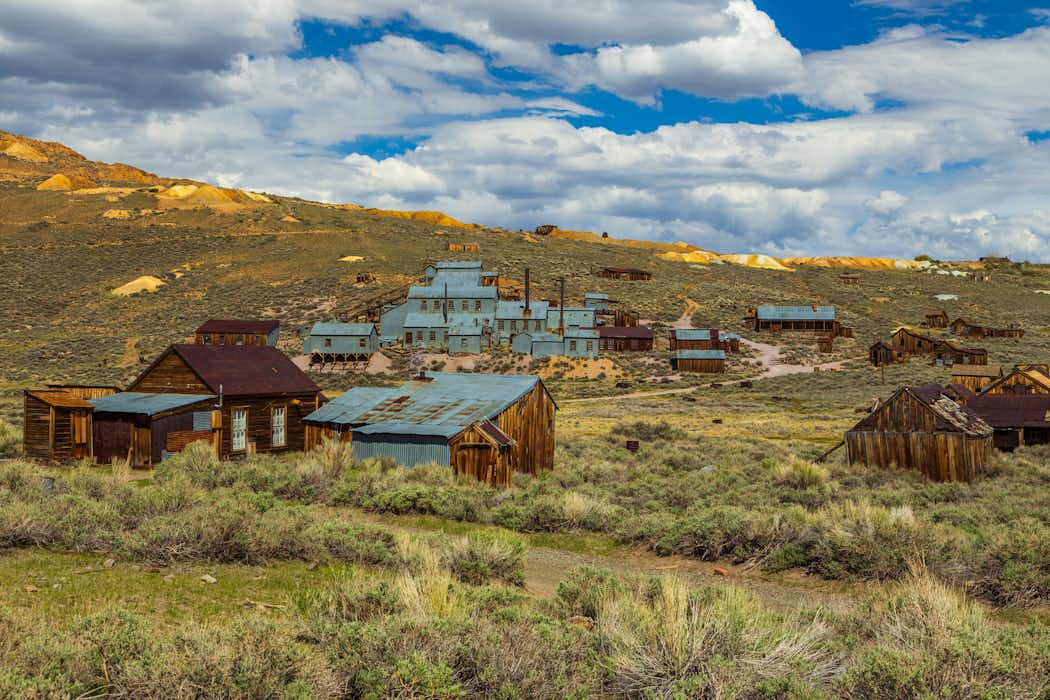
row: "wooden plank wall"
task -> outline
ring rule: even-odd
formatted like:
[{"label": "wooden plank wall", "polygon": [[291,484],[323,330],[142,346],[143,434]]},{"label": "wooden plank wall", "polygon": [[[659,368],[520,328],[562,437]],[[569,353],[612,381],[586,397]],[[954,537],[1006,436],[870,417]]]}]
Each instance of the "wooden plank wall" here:
[{"label": "wooden plank wall", "polygon": [[848,460],[851,464],[858,463],[885,468],[893,466],[920,471],[934,481],[956,481],[971,482],[985,469],[992,447],[992,437],[976,438],[961,433],[939,432],[874,432],[850,431],[846,436]]},{"label": "wooden plank wall", "polygon": [[53,407],[42,401],[26,394],[24,395],[23,428],[23,454],[28,458],[51,463],[60,463],[78,460],[92,455],[92,419],[91,412],[87,410],[72,410],[60,407]]},{"label": "wooden plank wall", "polygon": [[[316,408],[314,394],[287,397],[281,396],[244,397],[226,396],[221,411],[221,427],[218,453],[220,457],[241,456],[251,452],[251,443],[255,443],[255,453],[279,453],[304,450],[306,427],[302,419]],[[248,450],[232,452],[232,409],[246,408],[248,412],[246,441]],[[272,409],[276,406],[286,406],[286,444],[282,446],[273,446],[272,441]],[[291,403],[296,398],[300,399],[300,405],[296,406]]]},{"label": "wooden plank wall", "polygon": [[162,393],[210,394],[212,392],[176,353],[170,352],[144,375],[127,389],[131,392]]},{"label": "wooden plank wall", "polygon": [[513,471],[534,474],[543,469],[554,469],[555,419],[556,406],[543,387],[538,384],[532,390],[498,416],[495,422],[501,430],[518,442],[510,451],[510,466]]},{"label": "wooden plank wall", "polygon": [[26,457],[47,462],[51,460],[51,409],[47,404],[25,393],[24,397],[23,426],[23,452]]},{"label": "wooden plank wall", "polygon": [[710,374],[725,373],[725,360],[719,359],[676,359],[676,368],[678,371],[685,372]]},{"label": "wooden plank wall", "polygon": [[1047,387],[1033,380],[1029,377],[1019,372],[1013,372],[989,391],[992,394],[1003,394],[1015,391],[1012,387],[1021,386],[1025,386],[1028,394],[1050,394],[1050,388]]},{"label": "wooden plank wall", "polygon": [[475,427],[473,425],[449,442],[450,452],[450,466],[454,475],[469,477],[481,482],[494,486],[508,487],[512,485],[512,470],[509,457],[513,448],[499,449],[492,445]]}]

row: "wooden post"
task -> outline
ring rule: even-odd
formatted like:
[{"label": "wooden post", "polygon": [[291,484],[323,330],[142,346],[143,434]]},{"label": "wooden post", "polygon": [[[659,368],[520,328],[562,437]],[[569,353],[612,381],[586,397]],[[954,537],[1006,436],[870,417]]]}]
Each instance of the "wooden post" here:
[{"label": "wooden post", "polygon": [[55,410],[53,406],[49,406],[49,464],[54,462],[55,421]]}]

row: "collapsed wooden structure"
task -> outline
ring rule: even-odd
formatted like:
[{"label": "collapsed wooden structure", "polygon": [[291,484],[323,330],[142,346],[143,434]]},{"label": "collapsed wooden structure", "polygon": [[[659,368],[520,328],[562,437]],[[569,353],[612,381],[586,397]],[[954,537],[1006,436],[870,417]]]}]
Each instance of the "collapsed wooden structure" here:
[{"label": "collapsed wooden structure", "polygon": [[839,275],[840,282],[848,286],[859,286],[861,282],[861,276],[859,273],[851,272],[844,272]]},{"label": "collapsed wooden structure", "polygon": [[901,388],[847,432],[845,438],[849,462],[885,468],[892,466],[920,471],[934,481],[973,481],[986,467],[993,444],[993,429],[973,411],[957,402],[938,385]]},{"label": "collapsed wooden structure", "polygon": [[873,366],[881,366],[902,361],[913,356],[931,356],[937,365],[951,366],[963,364],[970,365],[988,365],[988,351],[981,348],[965,348],[949,341],[932,338],[907,327],[899,327],[891,336],[889,342],[878,341],[869,348],[869,360]]},{"label": "collapsed wooden structure", "polygon": [[432,373],[421,375],[399,387],[355,387],[306,417],[306,449],[317,448],[326,438],[349,443],[354,458],[389,457],[406,466],[434,463],[452,468],[454,474],[467,476],[492,485],[511,486],[513,472],[535,473],[553,467],[554,431],[557,406],[540,378],[532,375],[503,375]]}]

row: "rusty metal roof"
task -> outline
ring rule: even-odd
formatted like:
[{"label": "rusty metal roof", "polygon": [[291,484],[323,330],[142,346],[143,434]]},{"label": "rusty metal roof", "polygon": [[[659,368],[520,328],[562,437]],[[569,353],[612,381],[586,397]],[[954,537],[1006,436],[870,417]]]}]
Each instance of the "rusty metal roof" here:
[{"label": "rusty metal roof", "polygon": [[[986,437],[992,433],[992,428],[976,413],[967,406],[962,406],[954,400],[948,392],[938,384],[904,387],[897,390],[882,406],[888,405],[899,399],[901,395],[907,393],[931,410],[936,417],[936,431],[962,432],[975,437]],[[851,431],[869,431],[874,430],[878,414],[881,409],[877,409],[854,426]]]},{"label": "rusty metal roof", "polygon": [[282,352],[272,346],[251,346],[176,344],[170,347],[196,373],[212,392],[238,396],[288,394],[311,394],[321,391],[319,387]]},{"label": "rusty metal roof", "polygon": [[642,326],[634,327],[610,326],[599,326],[597,329],[601,338],[620,338],[643,339],[653,339],[653,331],[651,328]]},{"label": "rusty metal roof", "polygon": [[1050,427],[1050,395],[982,394],[969,401],[967,406],[994,428]]},{"label": "rusty metal roof", "polygon": [[279,327],[279,321],[273,320],[238,320],[210,319],[196,329],[196,333],[245,333],[268,334]]},{"label": "rusty metal roof", "polygon": [[86,400],[78,397],[65,391],[57,390],[25,390],[26,394],[43,402],[50,406],[58,408],[93,410],[93,405]]}]

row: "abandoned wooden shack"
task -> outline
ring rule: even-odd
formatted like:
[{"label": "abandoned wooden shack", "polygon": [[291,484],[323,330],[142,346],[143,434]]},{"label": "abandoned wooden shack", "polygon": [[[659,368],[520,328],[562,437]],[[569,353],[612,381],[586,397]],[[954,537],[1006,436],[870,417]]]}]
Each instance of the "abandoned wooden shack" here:
[{"label": "abandoned wooden shack", "polygon": [[842,284],[849,286],[859,286],[861,282],[861,276],[859,273],[851,272],[844,272],[839,275],[839,279]]},{"label": "abandoned wooden shack", "polygon": [[983,419],[994,431],[993,442],[996,449],[1003,451],[1010,451],[1023,446],[1042,445],[1050,443],[1050,394],[1019,395],[1015,394],[983,394],[973,398],[967,403],[967,407]]},{"label": "abandoned wooden shack", "polygon": [[279,350],[268,346],[233,346],[174,344],[163,352],[127,389],[131,392],[177,394],[214,395],[218,397],[213,427],[218,433],[215,441],[218,457],[240,456],[255,453],[303,450],[305,433],[302,419],[326,401],[318,386]]},{"label": "abandoned wooden shack", "polygon": [[897,352],[890,345],[883,341],[878,341],[869,348],[869,360],[873,366],[878,367],[892,364],[897,361],[898,357]]},{"label": "abandoned wooden shack", "polygon": [[726,369],[726,354],[724,350],[689,350],[681,349],[676,351],[671,361],[672,368],[679,372],[702,373],[724,373]]},{"label": "abandoned wooden shack", "polygon": [[950,319],[946,311],[942,310],[937,312],[926,314],[926,325],[930,328],[948,328],[950,321]]},{"label": "abandoned wooden shack", "polygon": [[275,320],[260,321],[252,320],[221,320],[213,319],[206,322],[195,330],[196,343],[200,345],[233,345],[256,346],[276,346],[279,339],[279,322]]},{"label": "abandoned wooden shack", "polygon": [[353,458],[389,457],[406,466],[434,463],[450,467],[454,475],[465,475],[492,485],[511,486],[513,472],[534,474],[553,467],[556,405],[540,377],[529,375],[431,373],[417,377],[399,387],[355,387],[306,417],[308,450],[318,446],[327,438],[350,443]]},{"label": "abandoned wooden shack", "polygon": [[100,465],[127,458],[133,467],[146,468],[156,465],[169,455],[179,452],[192,442],[207,441],[214,451],[216,434],[213,428],[213,412],[217,408],[215,395],[121,392],[90,400],[94,408],[92,436],[94,459]]},{"label": "abandoned wooden shack", "polygon": [[935,364],[940,365],[988,365],[988,355],[987,350],[978,348],[963,348],[945,340],[937,343],[932,352]]},{"label": "abandoned wooden shack", "polygon": [[994,381],[985,389],[988,394],[1050,394],[1050,372],[1048,366],[1044,364],[1024,364],[1015,366],[1013,370],[1000,379]]},{"label": "abandoned wooden shack", "polygon": [[974,392],[979,393],[996,380],[1004,376],[1000,365],[962,364],[956,364],[952,366],[951,385],[962,385]]},{"label": "abandoned wooden shack", "polygon": [[849,462],[887,468],[893,466],[920,471],[934,481],[972,481],[985,470],[992,448],[992,428],[970,409],[957,403],[938,385],[902,387],[846,433],[845,440]]},{"label": "abandoned wooden shack", "polygon": [[375,323],[342,323],[318,322],[313,325],[308,336],[303,342],[303,354],[309,355],[311,364],[324,364],[367,361],[379,348],[379,336]]},{"label": "abandoned wooden shack", "polygon": [[900,327],[891,335],[889,344],[900,359],[911,356],[931,354],[940,341],[939,341],[917,332],[911,328]]},{"label": "abandoned wooden shack", "polygon": [[480,245],[475,243],[448,243],[447,250],[451,252],[480,252]]},{"label": "abandoned wooden shack", "polygon": [[634,327],[600,326],[597,329],[599,336],[599,350],[616,351],[652,351],[654,334],[651,328],[642,326]]},{"label": "abandoned wooden shack", "polygon": [[817,339],[818,352],[823,353],[832,353],[834,350],[834,339],[829,336],[819,336]]},{"label": "abandoned wooden shack", "polygon": [[966,319],[961,317],[950,323],[950,328],[953,334],[968,337],[985,337],[987,333],[987,328],[972,323]]},{"label": "abandoned wooden shack", "polygon": [[61,389],[23,390],[23,455],[27,458],[51,464],[69,462],[92,457],[92,419],[93,405],[86,400]]},{"label": "abandoned wooden shack", "polygon": [[371,272],[358,272],[356,275],[356,284],[374,284],[377,280],[375,273]]},{"label": "abandoned wooden shack", "polygon": [[1016,325],[1012,325],[1004,328],[986,328],[985,337],[1016,338],[1023,338],[1025,332],[1022,327]]},{"label": "abandoned wooden shack", "polygon": [[836,337],[840,335],[840,324],[836,317],[836,308],[832,306],[771,306],[767,305],[758,307],[749,312],[745,320],[757,332],[788,333],[809,333]]},{"label": "abandoned wooden shack", "polygon": [[599,270],[598,275],[604,278],[634,281],[650,281],[652,278],[652,272],[645,270],[633,268],[609,267],[604,267]]}]

